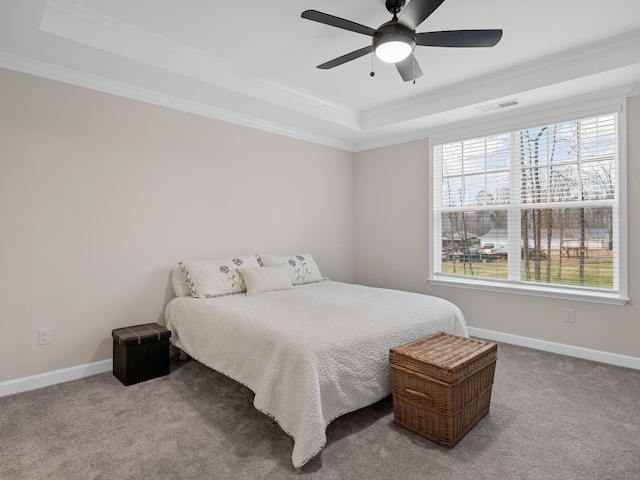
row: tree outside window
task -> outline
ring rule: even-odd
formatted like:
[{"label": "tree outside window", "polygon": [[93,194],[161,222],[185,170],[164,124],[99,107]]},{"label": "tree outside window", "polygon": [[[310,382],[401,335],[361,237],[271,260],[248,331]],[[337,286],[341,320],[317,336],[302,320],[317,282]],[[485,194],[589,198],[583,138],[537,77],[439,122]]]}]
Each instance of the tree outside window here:
[{"label": "tree outside window", "polygon": [[486,280],[522,285],[607,291],[616,291],[619,286],[619,255],[618,218],[619,212],[617,114],[610,114],[434,146],[435,195],[434,244],[435,275],[473,280]]}]

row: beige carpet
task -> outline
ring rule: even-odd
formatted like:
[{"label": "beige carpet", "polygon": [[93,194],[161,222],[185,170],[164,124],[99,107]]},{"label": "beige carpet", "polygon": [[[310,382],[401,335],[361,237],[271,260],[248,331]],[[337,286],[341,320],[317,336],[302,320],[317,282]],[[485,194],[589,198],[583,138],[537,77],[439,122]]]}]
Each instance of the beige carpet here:
[{"label": "beige carpet", "polygon": [[330,479],[447,479],[464,480],[589,479],[636,480],[640,478],[640,371],[632,370],[501,344],[490,413],[453,450],[441,447],[394,425],[390,398],[336,420],[328,427],[328,444],[321,454],[297,472],[290,463],[292,441],[275,423],[252,407],[252,393],[241,385],[191,360],[184,362],[173,359],[171,375],[125,388],[109,373],[33,391],[0,398],[0,480],[41,479],[285,479],[289,478]]}]

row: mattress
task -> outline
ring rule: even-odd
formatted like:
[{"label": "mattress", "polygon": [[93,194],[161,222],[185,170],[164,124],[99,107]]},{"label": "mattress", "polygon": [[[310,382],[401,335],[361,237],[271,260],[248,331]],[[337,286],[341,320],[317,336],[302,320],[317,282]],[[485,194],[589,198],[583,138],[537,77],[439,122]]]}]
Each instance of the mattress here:
[{"label": "mattress", "polygon": [[320,452],[326,443],[326,428],[331,421],[342,415],[373,404],[391,393],[388,359],[389,348],[441,331],[462,336],[468,336],[465,320],[459,308],[444,299],[413,293],[328,281],[297,286],[292,290],[274,291],[251,296],[239,294],[207,299],[180,297],[171,300],[165,310],[166,327],[171,330],[173,343],[199,362],[245,385],[255,393],[254,406],[277,421],[280,427],[295,440],[291,460],[298,469]]}]

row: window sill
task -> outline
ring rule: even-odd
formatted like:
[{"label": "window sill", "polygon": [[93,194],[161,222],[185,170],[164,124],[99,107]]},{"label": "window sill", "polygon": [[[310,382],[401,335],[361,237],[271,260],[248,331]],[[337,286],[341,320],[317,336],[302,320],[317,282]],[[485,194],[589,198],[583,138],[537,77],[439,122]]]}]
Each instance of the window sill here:
[{"label": "window sill", "polygon": [[518,294],[568,300],[581,301],[623,306],[627,303],[629,299],[617,293],[611,293],[591,291],[581,291],[570,289],[546,288],[542,285],[533,287],[528,285],[508,284],[500,284],[489,281],[473,280],[440,276],[435,276],[428,280],[431,285],[464,288],[514,294]]}]

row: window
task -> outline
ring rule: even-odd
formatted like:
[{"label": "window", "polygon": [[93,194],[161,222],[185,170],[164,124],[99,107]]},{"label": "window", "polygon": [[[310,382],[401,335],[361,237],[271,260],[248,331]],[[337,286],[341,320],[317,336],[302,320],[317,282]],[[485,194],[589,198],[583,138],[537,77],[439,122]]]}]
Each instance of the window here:
[{"label": "window", "polygon": [[431,282],[599,301],[622,304],[626,299],[626,275],[622,262],[625,242],[621,238],[621,212],[626,210],[621,203],[619,121],[617,112],[458,141],[434,144],[432,154],[433,190]]}]

